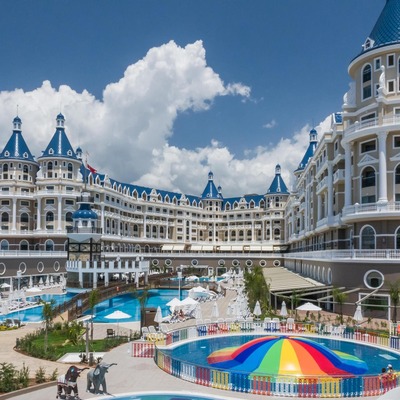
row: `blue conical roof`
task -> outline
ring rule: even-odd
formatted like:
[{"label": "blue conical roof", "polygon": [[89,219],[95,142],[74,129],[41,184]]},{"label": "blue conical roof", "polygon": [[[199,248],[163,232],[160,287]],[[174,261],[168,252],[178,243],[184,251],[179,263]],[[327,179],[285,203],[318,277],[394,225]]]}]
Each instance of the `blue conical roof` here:
[{"label": "blue conical roof", "polygon": [[275,169],[275,176],[267,192],[267,194],[289,194],[289,193],[288,189],[281,176],[281,169],[279,164],[278,164]]},{"label": "blue conical roof", "polygon": [[387,0],[385,5],[381,13],[364,46],[363,52],[378,48],[379,47],[400,43],[400,0]]},{"label": "blue conical roof", "polygon": [[55,132],[50,142],[47,147],[43,152],[40,158],[47,157],[60,157],[73,159],[77,159],[76,155],[73,149],[65,132],[64,123],[64,117],[61,113],[57,117],[57,127]]},{"label": "blue conical roof", "polygon": [[318,141],[317,138],[317,131],[313,128],[310,132],[310,138],[309,145],[303,157],[303,158],[298,167],[295,171],[295,173],[300,171],[304,169],[307,165],[309,160],[313,155],[317,146]]},{"label": "blue conical roof", "polygon": [[22,135],[20,127],[22,121],[19,117],[15,117],[13,121],[14,127],[13,132],[11,136],[3,150],[0,154],[0,159],[12,159],[30,161],[35,162],[34,158],[29,149]]},{"label": "blue conical roof", "polygon": [[208,175],[208,182],[203,192],[201,197],[204,199],[218,199],[222,200],[222,196],[221,194],[216,187],[213,181],[213,173],[210,171]]}]

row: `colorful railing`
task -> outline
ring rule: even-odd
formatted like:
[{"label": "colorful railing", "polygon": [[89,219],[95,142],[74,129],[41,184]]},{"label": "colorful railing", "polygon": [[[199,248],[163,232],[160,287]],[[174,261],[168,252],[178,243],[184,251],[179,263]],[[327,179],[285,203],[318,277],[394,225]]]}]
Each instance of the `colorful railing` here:
[{"label": "colorful railing", "polygon": [[374,332],[361,332],[346,328],[335,331],[312,328],[313,324],[293,324],[290,328],[284,324],[280,324],[279,329],[265,330],[263,324],[247,321],[225,322],[221,323],[201,324],[178,329],[166,333],[162,339],[150,342],[138,341],[132,343],[132,357],[153,357],[158,367],[173,376],[201,385],[238,392],[272,396],[279,396],[309,398],[365,397],[380,395],[400,385],[400,374],[384,375],[385,376],[367,375],[352,377],[332,377],[310,376],[303,377],[285,376],[251,376],[247,373],[238,371],[228,371],[210,367],[201,366],[174,358],[163,352],[163,347],[185,340],[217,335],[248,333],[261,334],[281,334],[322,335],[332,340],[337,339],[349,339],[354,341],[378,345],[400,351],[400,337],[381,334]]}]

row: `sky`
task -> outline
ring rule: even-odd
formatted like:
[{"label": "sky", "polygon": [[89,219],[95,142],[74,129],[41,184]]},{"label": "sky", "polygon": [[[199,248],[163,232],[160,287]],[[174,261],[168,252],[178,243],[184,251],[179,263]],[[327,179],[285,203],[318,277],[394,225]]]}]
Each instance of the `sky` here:
[{"label": "sky", "polygon": [[12,132],[12,120],[18,114],[22,121],[22,133],[31,151],[38,158],[55,132],[56,116],[61,111],[66,119],[66,132],[73,148],[82,147],[91,166],[119,181],[200,196],[207,182],[208,171],[213,171],[215,184],[221,186],[224,198],[252,193],[265,194],[275,174],[275,165],[280,163],[283,177],[290,189],[293,182],[293,174],[307,147],[309,130],[315,126],[320,135],[328,127],[329,115],[340,110],[350,81],[347,70],[350,61],[359,54],[384,5],[384,0],[61,0],[1,0],[0,8],[0,148],[4,147]]}]

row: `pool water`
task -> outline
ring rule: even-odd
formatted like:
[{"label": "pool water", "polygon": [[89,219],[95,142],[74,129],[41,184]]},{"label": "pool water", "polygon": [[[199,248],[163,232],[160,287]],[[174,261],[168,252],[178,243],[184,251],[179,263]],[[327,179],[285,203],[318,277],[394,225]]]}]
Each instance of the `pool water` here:
[{"label": "pool water", "polygon": [[[123,312],[129,315],[129,318],[121,319],[117,322],[131,322],[140,321],[140,303],[133,293],[127,293],[102,302],[96,305],[94,322],[108,323],[111,322],[115,324],[116,320],[112,320],[105,318],[111,313],[118,310]],[[175,289],[149,289],[147,300],[145,306],[147,308],[152,307],[156,308],[160,305],[163,317],[165,317],[170,314],[170,309],[166,304],[175,297],[179,297],[179,291]],[[187,298],[188,293],[186,290],[181,290],[181,299]],[[90,315],[92,311],[88,310],[84,315]],[[139,296],[142,291],[138,291]]]},{"label": "pool water", "polygon": [[[0,317],[4,320],[7,319],[19,319],[20,321],[25,323],[30,322],[38,322],[42,321],[42,312],[43,306],[39,305],[32,308],[16,311],[7,314]],[[67,301],[74,297],[77,293],[71,293],[67,292],[63,294],[40,294],[33,296],[26,297],[26,300],[34,302],[37,301],[39,297],[42,301],[48,302],[54,299],[56,305],[62,304]]]},{"label": "pool water", "polygon": [[155,393],[145,394],[147,393],[139,393],[135,394],[131,394],[118,396],[113,396],[112,399],[121,400],[207,400],[230,399],[226,397],[216,396],[211,396],[191,394],[179,394],[171,393],[167,394]]},{"label": "pool water", "polygon": [[[110,323],[116,323],[117,321],[105,318],[108,315],[117,310],[122,311],[130,315],[130,318],[119,320],[118,322],[134,322],[140,320],[140,304],[138,299],[134,298],[132,294],[124,294],[105,301],[98,304],[95,309],[95,322]],[[169,315],[170,309],[166,304],[175,297],[179,297],[179,291],[174,289],[152,289],[148,291],[148,298],[146,303],[146,307],[161,307],[163,316]],[[11,319],[18,319],[22,322],[27,323],[39,322],[42,321],[42,310],[43,306],[35,306],[35,307],[17,311],[0,316],[0,320]],[[74,297],[76,293],[67,292],[63,294],[43,294],[27,297],[27,300],[34,301],[39,297],[44,301],[50,301],[54,299],[56,305],[62,304]],[[181,299],[187,297],[188,292],[185,290],[181,290]],[[84,315],[90,315],[92,311],[88,310]]]},{"label": "pool water", "polygon": [[[239,346],[260,336],[254,335],[240,335],[236,336],[231,336],[210,338],[184,343],[172,349],[164,349],[163,352],[175,359],[178,359],[187,363],[192,363],[195,359],[195,364],[199,366],[210,367],[207,361],[207,356],[217,350],[227,347]],[[396,371],[400,370],[400,354],[384,349],[362,344],[340,340],[333,340],[317,337],[309,337],[309,339],[328,347],[332,350],[339,351],[353,355],[366,362],[368,366],[368,374],[377,374],[381,373],[382,368],[387,366],[387,364],[391,363]],[[252,371],[243,371],[245,373]]]}]

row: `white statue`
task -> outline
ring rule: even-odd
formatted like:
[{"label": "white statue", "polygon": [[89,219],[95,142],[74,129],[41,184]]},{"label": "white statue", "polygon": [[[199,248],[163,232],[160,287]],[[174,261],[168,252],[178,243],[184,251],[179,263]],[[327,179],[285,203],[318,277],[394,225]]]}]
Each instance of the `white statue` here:
[{"label": "white statue", "polygon": [[379,78],[379,88],[378,90],[379,94],[386,94],[386,80],[385,69],[384,65],[381,65],[380,70],[382,71]]}]

